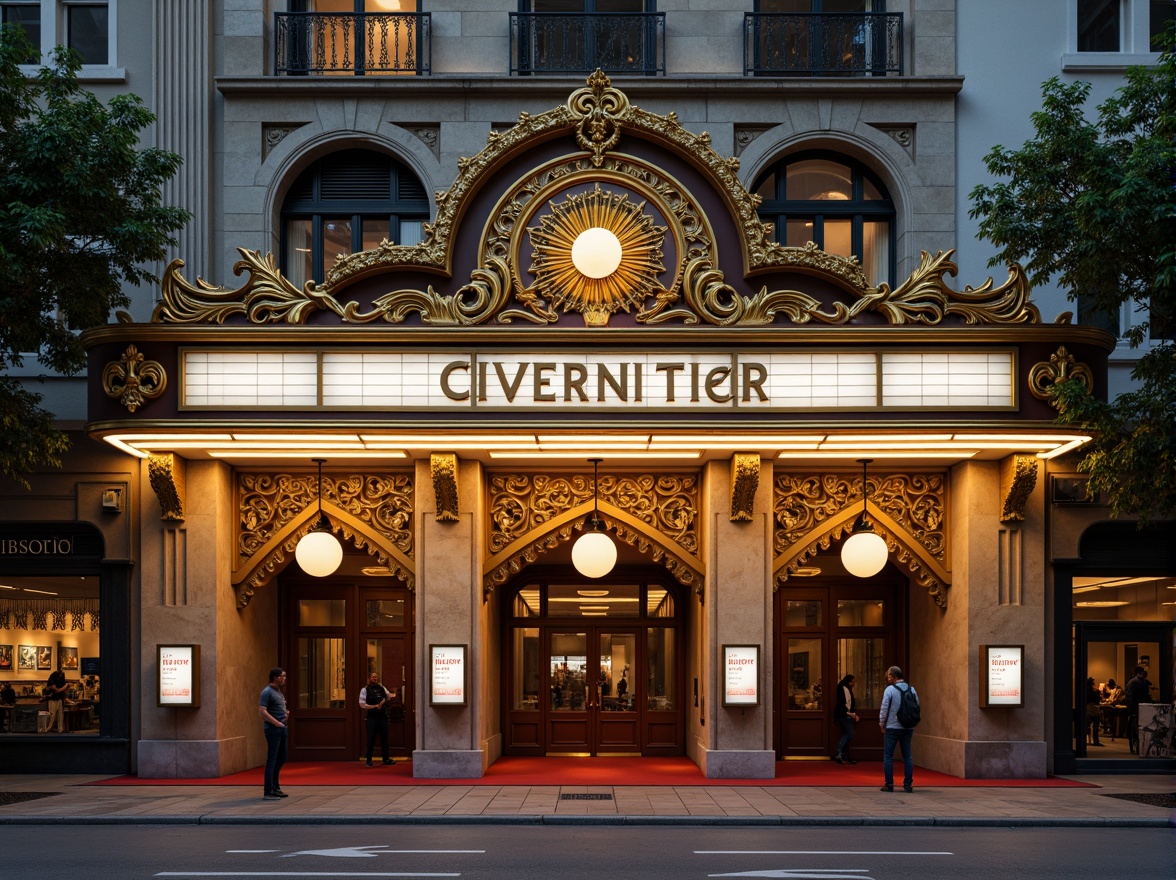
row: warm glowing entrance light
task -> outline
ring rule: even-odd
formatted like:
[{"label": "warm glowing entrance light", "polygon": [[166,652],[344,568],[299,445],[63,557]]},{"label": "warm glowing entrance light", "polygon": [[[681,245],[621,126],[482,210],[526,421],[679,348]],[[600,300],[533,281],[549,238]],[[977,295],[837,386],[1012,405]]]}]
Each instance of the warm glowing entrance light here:
[{"label": "warm glowing entrance light", "polygon": [[589,516],[584,525],[584,533],[574,544],[572,550],[572,559],[574,567],[581,575],[591,578],[598,578],[608,574],[614,568],[617,558],[616,546],[606,533],[607,525],[600,519],[598,509],[598,486],[597,479],[599,459],[590,459],[594,466],[594,478],[593,482],[594,502],[593,512]]},{"label": "warm glowing entrance light", "polygon": [[310,532],[301,538],[295,549],[295,559],[304,572],[315,577],[325,577],[334,573],[342,562],[343,552],[341,544],[333,534],[330,522],[322,510],[322,466],[325,459],[311,459],[318,464],[318,519]]},{"label": "warm glowing entrance light", "polygon": [[863,498],[863,512],[853,526],[853,532],[842,546],[841,557],[843,565],[850,574],[859,577],[870,577],[878,573],[885,565],[888,558],[888,551],[885,540],[873,531],[873,527],[867,518],[866,508],[868,496],[867,479],[867,467],[871,459],[858,460],[863,466],[862,488]]},{"label": "warm glowing entrance light", "polygon": [[571,256],[573,264],[579,272],[589,278],[598,279],[607,277],[617,270],[622,260],[622,249],[620,241],[612,231],[599,227],[591,227],[578,235],[572,245]]}]

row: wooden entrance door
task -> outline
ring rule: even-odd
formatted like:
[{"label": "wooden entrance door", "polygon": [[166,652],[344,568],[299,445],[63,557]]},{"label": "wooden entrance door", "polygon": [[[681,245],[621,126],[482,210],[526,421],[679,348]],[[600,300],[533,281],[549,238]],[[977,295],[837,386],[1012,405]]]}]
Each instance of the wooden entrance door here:
[{"label": "wooden entrance door", "polygon": [[777,687],[775,702],[777,753],[784,758],[830,758],[836,751],[842,732],[833,720],[838,682],[849,673],[855,677],[854,695],[860,720],[848,751],[855,760],[879,760],[883,741],[876,720],[886,682],[885,671],[891,665],[905,666],[905,604],[900,581],[892,577],[877,577],[863,580],[831,580],[778,590],[776,597],[775,618],[775,668]]},{"label": "wooden entrance door", "polygon": [[547,673],[546,692],[548,696],[546,750],[548,754],[611,755],[641,755],[642,710],[645,704],[634,671],[641,667],[640,628],[600,627],[554,627],[545,631],[547,652]]}]

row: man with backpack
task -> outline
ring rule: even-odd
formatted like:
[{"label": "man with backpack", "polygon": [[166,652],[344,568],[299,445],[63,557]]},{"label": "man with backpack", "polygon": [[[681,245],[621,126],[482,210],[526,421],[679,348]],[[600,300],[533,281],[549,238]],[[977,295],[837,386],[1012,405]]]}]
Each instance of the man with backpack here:
[{"label": "man with backpack", "polygon": [[893,755],[896,744],[901,748],[904,762],[903,790],[908,793],[913,792],[913,761],[911,744],[914,728],[921,720],[918,696],[913,687],[906,683],[900,667],[892,666],[887,671],[888,685],[884,692],[880,708],[879,723],[884,735],[883,768],[885,781],[880,791],[893,792]]}]

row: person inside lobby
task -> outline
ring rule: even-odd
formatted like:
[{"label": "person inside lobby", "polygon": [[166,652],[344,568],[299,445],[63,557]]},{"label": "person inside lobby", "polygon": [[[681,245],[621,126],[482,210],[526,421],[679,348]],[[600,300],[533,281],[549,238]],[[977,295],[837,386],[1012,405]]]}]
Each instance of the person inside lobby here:
[{"label": "person inside lobby", "polygon": [[1099,730],[1101,719],[1100,703],[1101,699],[1099,690],[1093,677],[1088,677],[1086,693],[1086,726],[1089,730],[1087,737],[1090,745],[1097,747],[1103,747],[1099,739]]},{"label": "person inside lobby", "polygon": [[1117,684],[1114,678],[1109,678],[1102,690],[1103,694],[1100,706],[1103,733],[1109,734],[1112,742],[1126,734],[1126,721],[1127,713],[1123,688]]}]

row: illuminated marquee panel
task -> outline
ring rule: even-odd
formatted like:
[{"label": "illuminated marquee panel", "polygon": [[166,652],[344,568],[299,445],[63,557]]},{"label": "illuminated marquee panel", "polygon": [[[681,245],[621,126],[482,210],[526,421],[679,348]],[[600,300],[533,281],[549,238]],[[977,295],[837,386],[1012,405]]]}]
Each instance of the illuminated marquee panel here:
[{"label": "illuminated marquee panel", "polygon": [[783,353],[737,352],[489,352],[256,352],[258,351],[184,351],[182,406],[188,409],[470,409],[608,409],[685,410],[689,409],[822,410],[877,408],[930,409],[1012,409],[1014,405],[1014,351],[958,352],[885,351],[871,352],[804,351]]}]

